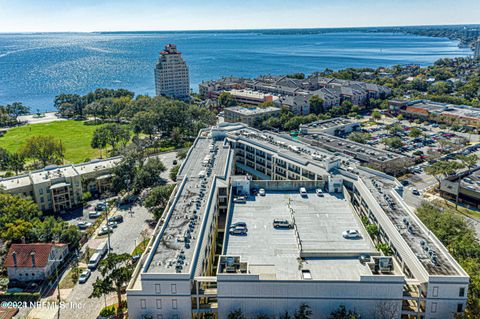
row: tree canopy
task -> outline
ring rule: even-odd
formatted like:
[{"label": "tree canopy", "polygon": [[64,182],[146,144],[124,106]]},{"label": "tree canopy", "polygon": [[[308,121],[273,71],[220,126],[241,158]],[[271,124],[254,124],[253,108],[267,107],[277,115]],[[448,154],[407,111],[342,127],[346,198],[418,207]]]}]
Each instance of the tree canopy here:
[{"label": "tree canopy", "polygon": [[43,166],[47,166],[49,164],[60,164],[64,157],[64,148],[61,141],[56,139],[51,136],[33,136],[28,139],[22,149],[22,153],[25,157],[33,159],[39,160]]}]

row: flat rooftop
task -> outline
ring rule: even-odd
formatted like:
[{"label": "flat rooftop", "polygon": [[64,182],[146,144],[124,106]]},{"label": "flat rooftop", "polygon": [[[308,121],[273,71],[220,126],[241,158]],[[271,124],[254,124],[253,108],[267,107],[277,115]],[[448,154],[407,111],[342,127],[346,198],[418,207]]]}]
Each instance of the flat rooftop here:
[{"label": "flat rooftop", "polygon": [[[230,219],[232,223],[240,221],[246,222],[249,233],[245,236],[227,235],[226,246],[224,250],[225,255],[234,256],[240,256],[242,262],[248,262],[250,274],[258,274],[267,278],[283,280],[295,280],[302,279],[302,269],[309,269],[313,280],[359,280],[361,275],[372,275],[369,267],[360,263],[358,257],[363,254],[377,255],[378,254],[359,219],[355,216],[347,201],[340,193],[330,194],[326,193],[324,197],[319,197],[310,192],[307,197],[301,197],[298,192],[275,192],[267,190],[266,196],[249,196],[246,203],[235,203],[230,212]],[[272,223],[276,219],[286,219],[295,223],[297,229],[274,229]],[[362,235],[361,239],[345,239],[341,234],[348,229],[357,229]],[[289,208],[293,209],[293,217]]]},{"label": "flat rooftop", "polygon": [[260,146],[266,150],[269,150],[277,156],[284,159],[299,163],[306,166],[309,171],[322,175],[327,173],[326,163],[343,159],[351,160],[345,156],[340,156],[332,152],[286,137],[280,135],[252,129],[244,129],[228,133],[229,137],[246,143],[250,143],[253,145]]},{"label": "flat rooftop", "polygon": [[301,140],[307,142],[315,142],[331,151],[336,150],[350,156],[352,156],[358,159],[366,161],[374,161],[385,162],[406,157],[403,155],[384,150],[381,150],[367,145],[354,142],[343,138],[337,137],[324,133],[316,133],[313,135],[302,136]]},{"label": "flat rooftop", "polygon": [[407,104],[407,106],[412,106],[417,108],[421,108],[433,113],[444,114],[451,114],[449,115],[478,120],[480,120],[480,111],[472,107],[464,105],[455,105],[449,104],[430,101],[424,100],[426,101],[420,100],[422,101],[414,101]]},{"label": "flat rooftop", "polygon": [[3,179],[0,180],[0,184],[6,191],[23,187],[27,187],[32,185],[32,182],[29,175],[23,175],[19,176],[11,177]]},{"label": "flat rooftop", "polygon": [[234,107],[229,107],[225,109],[227,111],[237,113],[241,115],[249,116],[262,114],[274,112],[280,112],[280,108],[274,107],[246,107],[236,106]]},{"label": "flat rooftop", "polygon": [[359,126],[359,123],[347,118],[330,118],[332,119],[322,120],[300,125],[300,129],[305,128],[326,129],[330,128],[335,127],[353,124],[357,123]]},{"label": "flat rooftop", "polygon": [[262,92],[245,89],[239,89],[241,90],[235,89],[230,89],[232,90],[227,91],[233,95],[233,96],[241,98],[245,98],[263,100],[267,97],[272,97],[273,101],[278,99],[278,97],[268,93],[264,93]]},{"label": "flat rooftop", "polygon": [[55,182],[55,179],[60,178],[64,178],[73,177],[78,175],[76,171],[73,166],[52,166],[51,168],[47,167],[44,170],[31,173],[30,176],[34,184],[41,183],[48,181]]},{"label": "flat rooftop", "polygon": [[[223,147],[225,141],[216,141],[203,137],[199,137],[185,160],[178,178],[182,180],[183,186],[176,195],[177,200],[169,218],[163,226],[160,234],[156,239],[151,261],[147,266],[147,272],[158,273],[189,273],[198,242],[201,226],[208,211],[213,208],[209,195],[213,190],[215,176],[224,178],[230,149]],[[206,157],[210,157],[209,164],[204,163]],[[189,234],[188,244],[184,237]],[[212,144],[216,150],[212,153],[211,148]],[[180,256],[182,262],[178,262]]]},{"label": "flat rooftop", "polygon": [[74,165],[76,171],[81,174],[86,174],[99,171],[102,170],[108,170],[112,169],[122,161],[121,157],[114,157],[116,158],[111,158],[103,160],[98,159],[83,163]]},{"label": "flat rooftop", "polygon": [[[423,227],[411,216],[410,212],[405,209],[392,194],[395,186],[394,182],[369,173],[363,170],[359,170],[361,179],[393,224],[400,235],[410,248],[429,275],[457,275],[459,274],[455,266],[450,260],[445,252],[440,248],[442,244],[436,239],[430,236],[430,232],[427,228]],[[421,246],[421,241],[425,241],[428,246],[436,252],[438,262],[434,264],[429,255]]]}]

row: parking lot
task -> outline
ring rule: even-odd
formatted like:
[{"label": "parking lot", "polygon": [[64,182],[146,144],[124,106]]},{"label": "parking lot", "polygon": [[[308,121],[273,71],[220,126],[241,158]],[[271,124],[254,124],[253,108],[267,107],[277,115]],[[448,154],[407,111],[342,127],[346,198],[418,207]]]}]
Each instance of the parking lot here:
[{"label": "parking lot", "polygon": [[[429,125],[409,123],[408,121],[398,121],[392,124],[380,123],[362,128],[362,132],[370,134],[371,138],[365,143],[380,149],[384,149],[410,156],[415,158],[417,162],[439,158],[444,154],[451,153],[464,147],[467,141],[465,137],[461,136],[457,133],[444,130],[439,130],[437,124]],[[384,142],[386,138],[401,137],[402,147],[398,148],[394,148],[388,147]]]}]

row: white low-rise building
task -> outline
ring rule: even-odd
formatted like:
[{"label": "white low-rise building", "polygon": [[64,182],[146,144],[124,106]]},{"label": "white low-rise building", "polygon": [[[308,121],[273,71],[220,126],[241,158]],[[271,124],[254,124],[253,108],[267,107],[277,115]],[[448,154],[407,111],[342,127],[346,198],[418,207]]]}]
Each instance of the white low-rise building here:
[{"label": "white low-rise building", "polygon": [[83,192],[88,191],[94,194],[100,194],[108,191],[111,179],[111,172],[114,167],[122,159],[119,157],[102,160],[94,160],[79,164],[59,166],[53,165],[48,166],[41,170],[34,171],[28,174],[8,178],[0,179],[0,184],[5,193],[11,194],[33,199],[42,211],[50,211],[59,212],[66,211],[74,207],[82,204],[82,200]]}]

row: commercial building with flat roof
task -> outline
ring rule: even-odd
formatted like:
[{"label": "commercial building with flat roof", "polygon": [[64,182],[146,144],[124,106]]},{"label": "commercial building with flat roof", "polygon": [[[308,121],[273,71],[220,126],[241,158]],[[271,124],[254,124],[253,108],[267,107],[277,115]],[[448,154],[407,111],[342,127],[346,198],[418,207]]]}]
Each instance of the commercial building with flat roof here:
[{"label": "commercial building with flat roof", "polygon": [[255,127],[263,121],[271,117],[279,116],[281,111],[279,108],[273,107],[246,107],[237,106],[233,107],[229,107],[224,109],[224,118],[225,122],[229,122],[234,123],[238,122],[246,124],[250,126]]},{"label": "commercial building with flat roof", "polygon": [[440,191],[441,195],[450,199],[476,207],[480,207],[480,168],[476,168],[471,170],[469,169],[464,170],[464,171],[454,175],[448,176],[440,182]]},{"label": "commercial building with flat roof", "polygon": [[323,148],[333,152],[337,152],[353,157],[364,165],[381,171],[390,174],[397,175],[405,171],[409,167],[414,164],[414,160],[410,157],[385,150],[378,149],[374,147],[352,141],[348,139],[338,137],[324,133],[313,133],[315,134],[300,136],[299,139],[304,142]]},{"label": "commercial building with flat roof", "polygon": [[455,124],[469,126],[476,128],[480,122],[480,111],[476,108],[464,105],[454,105],[445,103],[435,102],[427,100],[405,101],[391,100],[393,101],[389,101],[390,110],[402,114],[407,117],[412,118],[419,118],[452,125]]},{"label": "commercial building with flat roof", "polygon": [[299,129],[301,134],[309,135],[319,133],[323,133],[335,136],[342,136],[357,130],[360,129],[361,126],[359,122],[350,119],[344,118],[332,118],[330,119],[317,121],[310,123],[300,125]]},{"label": "commercial building with flat roof", "polygon": [[[230,312],[239,309],[249,318],[262,314],[276,318],[288,311],[292,315],[303,302],[309,305],[315,318],[326,317],[341,305],[356,311],[366,318],[453,318],[464,311],[467,299],[469,277],[441,243],[425,226],[403,201],[401,184],[393,177],[359,165],[355,159],[279,134],[255,130],[243,124],[226,123],[201,131],[180,169],[177,186],[146,250],[138,263],[127,289],[127,299],[130,318],[198,318],[207,313],[225,319]],[[230,233],[231,226],[239,222],[244,223],[248,230],[243,235]],[[363,224],[367,221],[378,226],[378,234],[372,239]],[[274,219],[287,220],[291,228],[274,228]],[[376,248],[378,243],[387,244],[389,251],[382,252]],[[359,236],[348,238],[346,230],[355,230]],[[299,194],[299,188],[305,188],[306,194]],[[265,195],[257,194],[259,189],[265,190]],[[322,197],[315,194],[318,189],[322,190]]]}]

